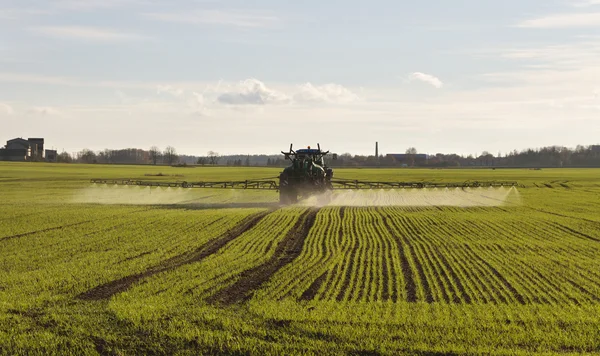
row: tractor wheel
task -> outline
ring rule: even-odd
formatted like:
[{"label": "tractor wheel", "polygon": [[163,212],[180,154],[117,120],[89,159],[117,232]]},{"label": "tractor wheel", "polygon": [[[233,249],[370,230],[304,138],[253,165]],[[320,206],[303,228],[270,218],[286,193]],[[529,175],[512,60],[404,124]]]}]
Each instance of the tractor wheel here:
[{"label": "tractor wheel", "polygon": [[280,204],[284,205],[288,205],[295,204],[297,201],[297,195],[296,191],[292,188],[287,187],[285,188],[280,188]]},{"label": "tractor wheel", "polygon": [[297,201],[297,193],[293,186],[291,186],[286,174],[281,174],[279,180],[280,204],[285,205],[295,204]]}]

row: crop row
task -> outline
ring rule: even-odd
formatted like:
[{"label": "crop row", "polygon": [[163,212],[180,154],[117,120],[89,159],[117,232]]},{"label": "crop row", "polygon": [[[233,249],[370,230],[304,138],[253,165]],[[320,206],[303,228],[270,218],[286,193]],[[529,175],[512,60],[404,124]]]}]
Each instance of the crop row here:
[{"label": "crop row", "polygon": [[[198,262],[184,266],[168,273],[156,275],[143,284],[138,285],[129,292],[114,298],[112,304],[116,311],[126,314],[133,318],[132,313],[138,316],[145,312],[151,315],[161,309],[184,302],[188,299],[207,299],[224,288],[233,284],[240,279],[243,272],[263,264],[272,256],[278,244],[293,227],[295,223],[306,210],[302,208],[292,208],[273,212],[264,217],[253,227],[224,246],[215,253]],[[148,303],[148,298],[156,303]]]},{"label": "crop row", "polygon": [[594,223],[575,222],[566,218],[551,218],[541,212],[528,217],[499,212],[497,217],[476,210],[469,214],[428,209],[416,212],[397,208],[334,208],[322,209],[299,257],[292,263],[277,273],[257,296],[263,300],[291,298],[297,300],[311,299],[337,301],[393,301],[459,303],[574,304],[595,303],[600,301],[600,274],[597,270],[597,256],[600,248],[597,238],[600,234]]},{"label": "crop row", "polygon": [[186,253],[205,244],[211,239],[219,236],[240,222],[244,217],[257,212],[257,209],[237,210],[226,209],[191,216],[189,212],[182,210],[158,210],[146,208],[136,211],[115,209],[111,218],[98,219],[87,223],[33,234],[0,242],[0,253],[3,257],[0,263],[0,278],[2,286],[0,293],[11,293],[11,299],[23,301],[60,295],[73,296],[97,285],[132,274],[139,273],[171,257]]}]

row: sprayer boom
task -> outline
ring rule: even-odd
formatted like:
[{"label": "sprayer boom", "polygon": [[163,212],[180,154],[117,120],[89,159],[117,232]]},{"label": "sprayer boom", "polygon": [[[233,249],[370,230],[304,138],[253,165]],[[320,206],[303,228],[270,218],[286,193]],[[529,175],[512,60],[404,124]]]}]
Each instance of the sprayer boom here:
[{"label": "sprayer boom", "polygon": [[[416,189],[433,188],[465,188],[488,187],[508,187],[517,186],[519,183],[512,181],[476,181],[454,182],[392,182],[352,180],[332,179],[330,189],[397,189],[412,188]],[[147,181],[127,179],[92,179],[91,182],[98,184],[157,187],[206,188],[247,189],[279,190],[280,186],[276,180],[268,179],[263,179],[236,181],[194,182],[180,181],[174,182],[152,181]]]}]

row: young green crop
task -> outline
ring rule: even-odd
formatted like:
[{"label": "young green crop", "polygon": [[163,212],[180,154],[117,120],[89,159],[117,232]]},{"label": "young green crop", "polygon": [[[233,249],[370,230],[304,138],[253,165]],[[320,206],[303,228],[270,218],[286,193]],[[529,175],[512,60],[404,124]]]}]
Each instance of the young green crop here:
[{"label": "young green crop", "polygon": [[[0,163],[0,354],[212,354],[251,353],[277,354],[418,353],[510,354],[600,353],[600,233],[599,170],[555,169],[538,171],[518,170],[336,169],[336,177],[397,181],[517,180],[527,187],[517,189],[520,198],[501,206],[427,206],[428,201],[415,199],[421,206],[388,206],[392,200],[384,194],[374,194],[372,207],[322,207],[311,221],[308,207],[276,207],[277,192],[172,189],[163,191],[134,187],[119,189],[91,185],[88,179],[101,177],[199,181],[274,177],[280,169],[262,168],[198,168]],[[231,305],[213,297],[250,283]],[[112,292],[85,299],[80,296],[106,284],[115,288]]]}]

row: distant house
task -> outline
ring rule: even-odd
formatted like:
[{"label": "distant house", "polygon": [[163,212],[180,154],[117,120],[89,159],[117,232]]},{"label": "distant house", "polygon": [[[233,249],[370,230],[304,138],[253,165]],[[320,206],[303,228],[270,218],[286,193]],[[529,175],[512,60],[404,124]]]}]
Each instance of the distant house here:
[{"label": "distant house", "polygon": [[50,150],[46,149],[45,152],[45,160],[48,162],[56,162],[57,160],[58,155],[57,150]]},{"label": "distant house", "polygon": [[0,161],[40,161],[45,160],[49,153],[50,155],[50,161],[56,161],[57,153],[53,150],[48,150],[44,151],[44,138],[28,138],[27,140],[22,138],[16,138],[7,141],[5,148],[0,149]]}]

